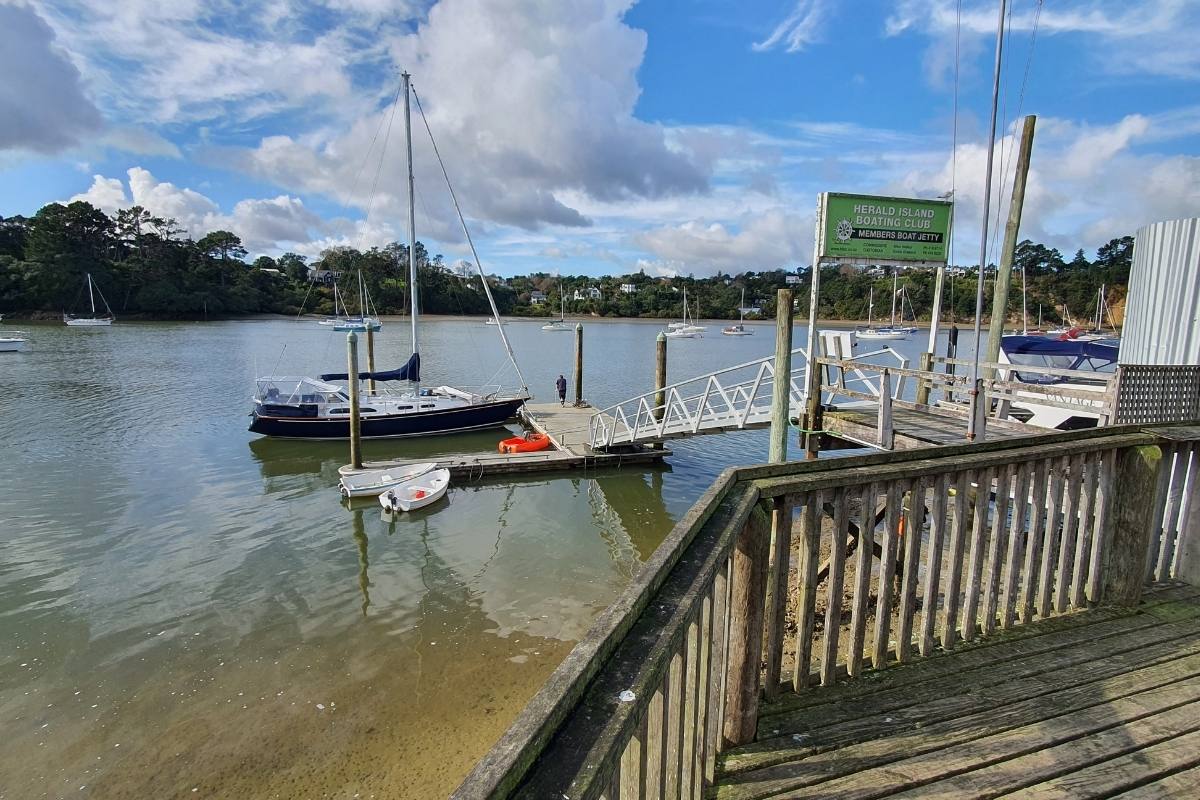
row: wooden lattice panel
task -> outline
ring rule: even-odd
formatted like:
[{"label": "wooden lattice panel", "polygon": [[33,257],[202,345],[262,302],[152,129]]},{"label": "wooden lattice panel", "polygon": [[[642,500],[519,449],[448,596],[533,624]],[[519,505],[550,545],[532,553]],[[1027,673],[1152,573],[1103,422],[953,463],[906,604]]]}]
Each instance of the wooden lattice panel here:
[{"label": "wooden lattice panel", "polygon": [[1122,365],[1118,382],[1116,412],[1116,423],[1147,424],[1169,422],[1186,422],[1200,420],[1200,365]]}]

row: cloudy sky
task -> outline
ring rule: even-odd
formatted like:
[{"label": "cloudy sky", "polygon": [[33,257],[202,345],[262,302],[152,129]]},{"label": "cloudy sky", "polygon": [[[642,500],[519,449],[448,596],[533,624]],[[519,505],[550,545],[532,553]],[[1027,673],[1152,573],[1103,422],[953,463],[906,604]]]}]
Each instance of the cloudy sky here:
[{"label": "cloudy sky", "polygon": [[[992,0],[745,0],[119,0],[0,0],[0,215],[31,214],[46,202],[84,198],[109,211],[135,204],[176,219],[196,237],[217,227],[236,231],[254,254],[295,251],[314,256],[330,245],[370,246],[406,236],[402,114],[393,114],[401,69],[410,71],[485,265],[494,272],[702,274],[805,264],[811,260],[813,211],[818,191],[841,191],[929,197],[956,190],[956,262],[977,258],[997,3]],[[1001,133],[1010,133],[1028,112],[1039,115],[1022,235],[1068,250],[1090,250],[1151,220],[1200,214],[1200,6],[1198,0],[1077,0],[1067,3],[1012,0],[1001,102]],[[414,115],[418,236],[452,260],[468,254],[420,118]],[[1009,135],[997,144],[997,173],[1010,180],[1015,144]]]}]

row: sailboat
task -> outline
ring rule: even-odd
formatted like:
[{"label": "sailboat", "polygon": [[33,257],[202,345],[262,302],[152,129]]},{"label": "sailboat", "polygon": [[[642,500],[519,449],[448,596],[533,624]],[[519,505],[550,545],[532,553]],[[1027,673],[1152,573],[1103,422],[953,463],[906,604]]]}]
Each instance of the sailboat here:
[{"label": "sailboat", "polygon": [[[869,293],[868,327],[864,328],[860,327],[855,328],[855,337],[859,339],[876,340],[891,340],[906,339],[910,333],[906,330],[897,328],[893,325],[889,326],[875,327],[873,323],[873,285]],[[894,318],[895,291],[893,292],[893,320]]]},{"label": "sailboat", "polygon": [[681,322],[670,322],[663,333],[668,338],[702,338],[701,333],[704,329],[690,324],[688,318],[689,314],[686,291],[686,287],[683,291],[683,313]]},{"label": "sailboat", "polygon": [[[63,320],[66,325],[74,327],[86,327],[109,326],[116,320],[99,287],[95,285],[90,273],[86,273],[86,280],[91,310],[91,317],[76,317],[64,311]],[[101,317],[96,316],[95,294],[99,294],[107,312],[107,316]]]},{"label": "sailboat", "polygon": [[357,274],[360,308],[360,313],[356,316],[349,316],[334,322],[333,327],[334,331],[350,331],[363,332],[367,330],[376,331],[380,330],[382,326],[378,319],[367,315],[369,307],[369,297],[360,269]]},{"label": "sailboat", "polygon": [[573,329],[565,323],[565,296],[560,282],[559,288],[560,298],[560,320],[548,323],[542,326],[542,330],[547,331],[569,331]]},{"label": "sailboat", "polygon": [[745,336],[752,335],[753,331],[745,330],[744,323],[745,290],[743,286],[741,293],[741,298],[739,306],[739,324],[725,327],[721,331],[723,335],[732,336]]},{"label": "sailboat", "polygon": [[[472,390],[443,385],[423,387],[420,382],[421,357],[419,348],[418,275],[415,251],[416,239],[410,101],[410,75],[405,71],[403,80],[409,209],[409,267],[412,351],[407,363],[396,369],[372,372],[323,374],[318,377],[270,376],[257,378],[249,430],[267,436],[308,439],[347,439],[350,435],[349,389],[337,382],[371,380],[383,383],[408,381],[409,389],[399,392],[380,391],[363,393],[360,409],[361,436],[365,438],[417,437],[496,427],[513,418],[530,395],[502,325],[496,327],[522,388],[517,394],[502,394],[500,388],[486,387]],[[477,255],[475,261],[493,316],[500,317]],[[468,244],[471,238],[460,213]]]}]

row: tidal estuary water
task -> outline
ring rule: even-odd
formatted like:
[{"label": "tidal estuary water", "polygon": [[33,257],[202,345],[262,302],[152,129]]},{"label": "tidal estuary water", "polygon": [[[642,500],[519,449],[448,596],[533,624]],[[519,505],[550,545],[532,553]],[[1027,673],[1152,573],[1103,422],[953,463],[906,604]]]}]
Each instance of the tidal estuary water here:
[{"label": "tidal estuary water", "polygon": [[[347,444],[265,440],[246,431],[254,375],[345,371],[345,336],[304,320],[197,323],[118,323],[109,330],[30,325],[28,351],[0,357],[0,798],[436,798],[449,793],[721,469],[766,458],[766,434],[760,431],[674,442],[667,467],[453,483],[447,501],[389,523],[373,499],[347,507],[336,492],[337,468],[348,460]],[[634,322],[586,323],[584,396],[600,407],[653,387],[655,325]],[[484,383],[498,373],[512,387],[495,330],[471,319],[426,322],[421,330],[424,383]],[[773,325],[756,325],[754,337],[722,337],[715,322],[703,339],[668,342],[671,381],[773,353]],[[535,322],[513,322],[506,327],[537,401],[550,401],[558,373],[571,377],[573,334],[543,332]],[[440,453],[493,450],[503,431],[422,440],[367,442],[366,458],[433,456]],[[377,368],[400,365],[408,354],[408,325],[395,319],[376,337]],[[925,341],[921,333],[897,347],[914,358]]]}]

